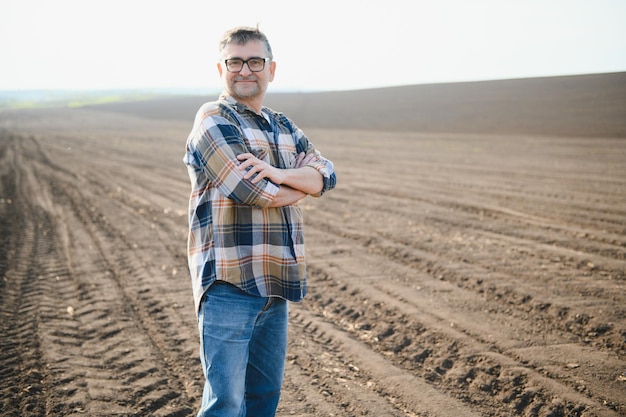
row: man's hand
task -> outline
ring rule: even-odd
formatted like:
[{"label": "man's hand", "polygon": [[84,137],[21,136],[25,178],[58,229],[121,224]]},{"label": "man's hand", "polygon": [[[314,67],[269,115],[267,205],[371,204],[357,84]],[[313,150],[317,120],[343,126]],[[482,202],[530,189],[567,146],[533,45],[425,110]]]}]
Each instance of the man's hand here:
[{"label": "man's hand", "polygon": [[[274,183],[279,185],[283,183],[285,178],[283,170],[272,166],[250,153],[245,153],[237,156],[237,158],[241,163],[238,169],[243,171],[250,168],[244,176],[245,180],[254,177],[251,181],[254,185],[262,179],[266,178]],[[290,168],[295,169],[303,167],[313,160],[317,157],[313,152],[307,156],[303,151],[295,159]]]},{"label": "man's hand", "polygon": [[249,170],[244,174],[244,179],[248,179],[252,178],[251,183],[256,184],[264,178],[266,178],[274,183],[279,185],[283,183],[284,177],[281,169],[279,169],[259,159],[250,153],[244,153],[237,156],[237,159],[242,162],[239,166],[239,171],[244,171],[249,168]]},{"label": "man's hand", "polygon": [[308,155],[308,156],[303,152],[301,152],[296,158],[292,164],[291,168],[299,168],[305,166],[311,161],[317,157],[314,152]]},{"label": "man's hand", "polygon": [[323,187],[323,175],[314,168],[308,168],[307,164],[316,159],[318,155],[312,152],[308,157],[305,153],[301,153],[297,156],[289,169],[280,169],[273,166],[256,157],[250,153],[245,153],[237,156],[237,159],[241,162],[238,169],[242,171],[248,170],[244,175],[243,179],[249,179],[254,185],[265,178],[278,185],[286,185],[293,189],[301,191],[306,194],[314,195],[320,192]]}]

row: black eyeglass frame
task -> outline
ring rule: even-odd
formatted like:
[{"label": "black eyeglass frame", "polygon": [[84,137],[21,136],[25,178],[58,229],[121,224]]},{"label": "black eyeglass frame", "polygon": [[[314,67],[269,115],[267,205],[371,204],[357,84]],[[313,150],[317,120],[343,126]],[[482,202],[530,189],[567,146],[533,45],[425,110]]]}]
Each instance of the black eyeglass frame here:
[{"label": "black eyeglass frame", "polygon": [[[235,58],[225,59],[224,61],[227,71],[233,73],[240,72],[246,64],[251,72],[262,72],[265,68],[265,64],[269,61],[271,61],[271,58],[255,57],[251,57],[250,59],[244,60],[240,58]],[[260,60],[264,63],[261,68],[257,70],[253,70],[249,65],[249,61],[253,61],[254,60]],[[241,61],[241,67],[237,70],[231,70],[229,67],[229,61]]]}]

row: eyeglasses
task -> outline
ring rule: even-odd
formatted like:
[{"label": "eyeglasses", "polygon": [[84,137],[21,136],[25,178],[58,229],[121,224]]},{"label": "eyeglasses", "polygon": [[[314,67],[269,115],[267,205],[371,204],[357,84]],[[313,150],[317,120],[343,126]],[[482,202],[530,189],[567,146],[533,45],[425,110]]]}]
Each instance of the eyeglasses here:
[{"label": "eyeglasses", "polygon": [[263,70],[265,66],[266,61],[270,61],[270,58],[253,57],[246,60],[239,58],[226,59],[225,61],[226,69],[230,72],[238,72],[242,70],[244,64],[247,64],[251,72],[259,72]]}]

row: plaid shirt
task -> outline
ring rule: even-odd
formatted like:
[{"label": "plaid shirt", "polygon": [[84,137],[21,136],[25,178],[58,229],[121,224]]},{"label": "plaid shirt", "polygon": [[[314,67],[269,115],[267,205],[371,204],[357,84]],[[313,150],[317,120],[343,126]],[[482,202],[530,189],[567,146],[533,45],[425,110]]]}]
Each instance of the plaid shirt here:
[{"label": "plaid shirt", "polygon": [[299,152],[313,153],[317,155],[309,164],[323,175],[323,188],[319,195],[335,186],[336,178],[332,162],[322,157],[299,128],[284,115],[264,107],[260,116],[232,98],[223,94],[218,101],[206,103],[197,112],[192,130],[188,137],[183,160],[187,167],[191,183],[189,206],[188,260],[196,310],[206,289],[216,280],[222,280],[233,284],[250,294],[266,297],[277,296],[292,301],[301,301],[306,293],[306,278],[302,211],[297,204],[275,208],[269,206],[280,187],[265,178],[254,185],[243,177],[246,173],[238,169],[237,155],[249,152],[275,167],[286,169],[292,167]]}]

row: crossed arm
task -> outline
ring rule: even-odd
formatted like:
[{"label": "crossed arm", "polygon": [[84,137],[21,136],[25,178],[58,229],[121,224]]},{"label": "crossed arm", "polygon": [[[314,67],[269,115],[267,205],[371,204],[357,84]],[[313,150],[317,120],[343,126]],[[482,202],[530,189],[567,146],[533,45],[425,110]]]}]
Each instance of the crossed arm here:
[{"label": "crossed arm", "polygon": [[252,153],[245,153],[237,156],[237,159],[241,162],[239,168],[242,172],[249,168],[243,178],[250,179],[252,183],[256,183],[264,178],[270,180],[281,187],[269,207],[280,207],[293,204],[310,194],[317,194],[323,189],[323,179],[322,174],[312,167],[306,166],[315,157],[314,153],[307,156],[303,153],[299,154],[291,168],[287,169],[283,169],[277,168],[257,158]]}]

